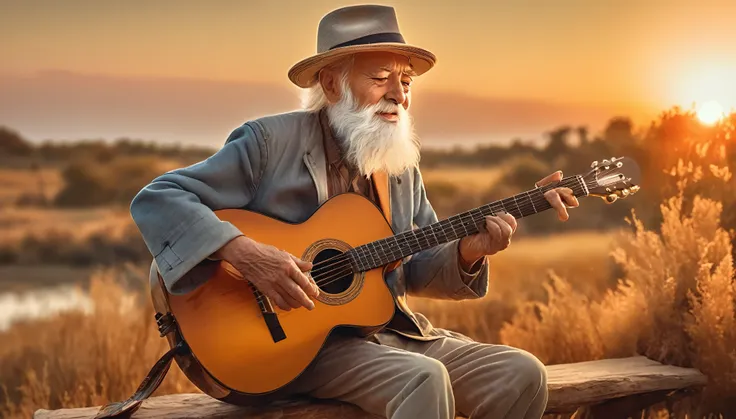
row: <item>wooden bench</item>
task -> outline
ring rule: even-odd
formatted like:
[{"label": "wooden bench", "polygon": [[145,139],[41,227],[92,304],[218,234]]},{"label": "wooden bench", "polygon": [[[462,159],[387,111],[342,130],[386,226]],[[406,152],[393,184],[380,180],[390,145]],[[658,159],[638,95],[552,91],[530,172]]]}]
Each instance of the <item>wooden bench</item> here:
[{"label": "wooden bench", "polygon": [[[699,370],[664,365],[643,356],[547,366],[548,376],[549,399],[547,413],[570,413],[582,407],[590,407],[609,417],[623,417],[667,398],[698,390],[706,384],[707,379]],[[315,419],[348,418],[366,419],[375,417],[351,405],[338,402],[295,401],[267,409],[244,408],[223,403],[204,394],[178,394],[153,397],[146,400],[132,418],[188,418],[192,417],[211,418],[310,418]],[[36,419],[70,419],[93,418],[100,407],[88,407],[56,410],[37,410],[32,416]]]}]

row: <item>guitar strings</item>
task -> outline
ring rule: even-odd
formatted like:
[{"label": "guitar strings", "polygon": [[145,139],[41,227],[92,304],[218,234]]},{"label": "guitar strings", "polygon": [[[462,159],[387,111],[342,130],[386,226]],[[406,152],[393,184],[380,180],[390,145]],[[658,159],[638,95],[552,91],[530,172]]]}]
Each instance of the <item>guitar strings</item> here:
[{"label": "guitar strings", "polygon": [[[343,262],[343,257],[349,253],[345,252],[314,264],[311,272],[315,274],[335,265],[333,264]],[[559,187],[560,184],[564,186],[571,181],[576,181],[573,183],[577,184],[577,177],[571,177],[561,180],[557,185],[546,185],[540,188],[549,190],[553,188]],[[500,205],[505,210],[503,200],[498,202],[485,205],[491,207]],[[588,181],[583,184],[588,187],[595,186],[597,181]],[[525,209],[529,209],[529,204],[523,204]],[[517,203],[517,208],[522,212]],[[533,203],[535,200],[529,200]],[[474,216],[472,216],[474,221],[475,221]],[[452,217],[447,218],[451,219]]]},{"label": "guitar strings", "polygon": [[[334,256],[318,263],[313,265],[313,267],[311,271],[313,274],[320,271],[329,267],[333,264],[325,264],[334,260],[337,262],[335,259],[347,254],[347,252]],[[560,183],[561,184],[565,183],[570,180],[576,180],[573,178],[563,179]],[[503,206],[502,201],[494,204]],[[525,204],[525,209],[529,208],[528,204]],[[559,184],[552,187],[558,187]],[[487,204],[492,206],[493,204]],[[548,184],[544,186],[549,186]],[[447,219],[451,219],[451,217]]]},{"label": "guitar strings", "polygon": [[[318,275],[313,274],[312,277],[315,278],[315,283],[318,285],[325,285],[331,283],[332,281],[325,283],[324,280],[334,279],[334,275],[330,275],[324,278],[320,278],[320,276],[324,276],[329,274],[333,274],[337,270],[341,270],[345,267],[344,263],[337,266],[337,269],[332,269],[328,272],[320,271],[322,275],[316,274]],[[534,205],[534,203],[539,204],[549,203],[542,197],[542,199],[534,198],[536,199],[530,200],[530,204],[525,204],[521,207],[523,207],[525,211],[531,208],[535,208],[541,205]],[[415,245],[419,245],[421,248],[421,244],[418,237],[415,235],[412,236],[413,243],[408,241],[404,240],[404,244],[408,245],[410,251],[413,249]],[[477,216],[469,212],[470,218],[473,222],[477,229],[477,224],[482,221],[486,216],[481,213],[480,219],[475,217]],[[494,213],[501,209],[505,210],[501,201],[494,204],[490,204],[490,208]],[[380,248],[380,252],[378,253],[379,257],[384,257],[388,256],[388,255],[383,248]],[[449,231],[446,227],[442,227],[442,233],[446,236]],[[467,214],[460,218],[464,221],[467,217]],[[339,273],[337,275],[344,275],[347,273]],[[523,213],[520,206],[519,208],[520,212]],[[331,264],[330,268],[335,265],[336,264]],[[555,185],[552,187],[560,187]],[[403,244],[399,244],[400,248]],[[587,182],[585,186],[589,185]],[[323,267],[327,269],[327,266]],[[408,234],[406,237],[408,238]],[[454,235],[454,228],[453,233]],[[592,185],[592,183],[589,184]]]},{"label": "guitar strings", "polygon": [[[324,263],[329,260],[334,260],[335,262],[323,267],[324,268],[335,266],[335,264],[338,264],[337,268],[323,273],[323,275],[329,275],[324,278],[318,278],[315,283],[323,286],[328,285],[351,273],[352,273],[352,266],[344,264],[344,258],[342,258],[341,263],[336,261],[340,256],[347,255],[347,252],[340,254],[320,263]],[[532,207],[536,210],[535,202],[542,205],[549,204],[542,196],[542,200],[535,197],[534,199],[530,199],[529,204],[523,204],[522,207],[517,206],[521,214],[523,214],[522,208],[526,210]],[[502,209],[506,211],[501,200],[498,202],[485,205],[494,211]],[[474,223],[482,221],[486,216],[481,213],[481,218],[476,220],[476,216],[469,212],[465,212],[470,214],[470,218]],[[259,290],[254,289],[257,296],[256,300],[260,303],[265,296]],[[565,183],[566,180],[578,180],[575,178],[570,178],[560,182],[556,185],[552,185],[548,189],[556,188]],[[597,181],[588,181],[583,184],[588,187],[597,186]],[[415,244],[405,241],[405,244],[408,244],[410,251]],[[445,238],[449,230],[442,226],[442,233],[445,233]],[[417,245],[422,246],[415,235],[414,239]],[[463,215],[460,219],[464,219],[467,216]],[[494,206],[499,207],[494,210]],[[544,187],[539,189],[545,189]]]},{"label": "guitar strings", "polygon": [[[346,256],[348,252],[345,252],[320,263],[320,265],[330,260],[334,262],[322,267],[323,269],[316,275],[312,276],[317,279],[314,283],[324,286],[334,282],[351,273],[352,273],[352,266],[344,264],[345,259],[339,256]],[[535,197],[535,199],[530,199],[529,204],[523,204],[522,207],[526,210],[534,207],[536,212],[536,206],[534,203],[540,204],[549,203],[544,199],[540,199]],[[488,204],[487,206],[494,211],[502,209],[505,210],[501,201],[496,203]],[[403,244],[408,244],[410,251],[415,244],[422,246],[416,236],[414,238],[414,244],[407,241]],[[476,216],[470,213],[470,218],[474,223],[482,221],[486,216],[481,214],[481,218],[476,219]],[[446,227],[442,227],[442,232],[446,236],[449,231]],[[549,189],[566,183],[564,180],[556,185],[552,185]],[[595,182],[585,182],[585,186],[594,186]],[[332,269],[324,273],[324,269],[333,267],[337,264],[336,269]],[[259,296],[265,297],[262,293],[258,292]],[[521,212],[523,214],[522,208],[517,206]],[[462,219],[467,218],[467,215],[463,215]],[[565,179],[571,180],[576,178]],[[341,259],[339,263],[337,259]],[[320,276],[324,276],[324,278],[320,278]],[[260,297],[258,302],[261,302]],[[539,189],[545,189],[543,187]],[[387,256],[385,253],[383,256]]]},{"label": "guitar strings", "polygon": [[[314,265],[311,271],[313,277],[319,276],[320,274],[324,273],[325,269],[332,268],[336,263],[340,263],[343,261],[334,260],[335,263],[330,263],[325,265],[325,263],[334,259],[342,255],[346,255],[350,252],[346,252],[339,255],[331,258]],[[499,205],[505,210],[502,202],[498,202],[496,203],[488,204],[495,213],[497,209],[493,209],[493,205],[497,206]],[[565,181],[573,180],[577,180],[574,178],[568,178],[560,182],[560,184],[568,183]],[[385,251],[382,247],[379,250],[382,254],[383,257],[388,256]],[[529,204],[523,204],[525,210],[530,208]],[[463,215],[460,219],[464,221],[467,217],[467,215]],[[476,222],[475,215],[471,215],[472,219],[474,223]],[[447,233],[443,230],[447,227],[442,227],[443,229],[442,233]],[[551,187],[559,187],[558,185],[554,185]],[[521,209],[517,204],[517,208],[521,211]],[[448,220],[452,219],[454,217],[449,217]],[[434,234],[434,231],[431,232]],[[537,199],[535,196],[535,200]]]},{"label": "guitar strings", "polygon": [[[322,271],[322,275],[312,276],[316,284],[323,287],[333,283],[354,272],[353,271],[349,261],[343,261],[348,263],[338,263],[336,267],[335,264],[331,264],[332,269],[326,272]],[[525,204],[520,207],[520,209],[526,210],[537,207],[533,205],[534,201],[533,199],[529,204]],[[258,291],[256,300],[260,303],[266,296]],[[441,232],[445,234],[445,237],[452,230],[442,226]],[[404,242],[409,246],[411,250],[415,244],[419,244],[418,238],[415,243]],[[499,203],[495,204],[496,210],[500,210],[504,208]],[[542,198],[537,200],[537,205],[547,201]],[[472,219],[475,223],[476,217],[471,214]],[[486,217],[482,216],[483,218],[478,219],[477,221],[480,221]],[[455,234],[453,229],[451,233]],[[495,206],[491,206],[492,210]],[[343,253],[345,256],[347,253]]]},{"label": "guitar strings", "polygon": [[[349,252],[339,254],[317,264],[320,269],[312,269],[312,276],[318,286],[326,286],[353,272],[349,260],[345,260]],[[542,199],[536,197],[521,206],[516,205],[522,215],[524,211],[521,208],[525,210],[532,208],[537,209],[535,203],[544,205],[546,201],[542,195]],[[573,180],[578,181],[574,176],[573,178],[564,179],[555,185],[544,185],[548,188],[542,187],[538,189],[550,189],[562,186]],[[485,205],[495,213],[499,210],[505,210],[502,201]],[[418,239],[415,235],[413,239],[415,243],[411,243],[405,240],[404,244],[409,245],[409,250],[413,249],[414,245],[422,246]],[[474,224],[483,220],[486,216],[481,212],[481,217],[476,219],[475,214],[469,213],[470,217]],[[260,291],[256,289],[257,299],[260,304],[265,296]],[[443,226],[440,231],[447,237],[449,230]],[[596,182],[583,182],[587,187],[594,186]],[[467,215],[464,215],[460,218],[464,221]],[[380,256],[388,256],[385,253],[382,255],[379,253]],[[329,270],[325,272],[327,268],[335,268]]]}]

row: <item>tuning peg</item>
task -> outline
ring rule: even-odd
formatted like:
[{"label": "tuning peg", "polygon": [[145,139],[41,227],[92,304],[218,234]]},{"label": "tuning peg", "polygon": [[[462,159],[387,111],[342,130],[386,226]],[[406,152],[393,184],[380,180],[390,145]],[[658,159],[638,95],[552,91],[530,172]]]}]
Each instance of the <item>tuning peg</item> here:
[{"label": "tuning peg", "polygon": [[605,199],[608,204],[609,202],[609,204],[614,202],[619,198],[618,195],[614,194],[608,194]]},{"label": "tuning peg", "polygon": [[629,195],[630,193],[629,189],[627,188],[625,188],[620,191],[621,193],[625,197]]},{"label": "tuning peg", "polygon": [[607,166],[611,164],[611,162],[609,160],[605,159],[600,163],[604,166]]},{"label": "tuning peg", "polygon": [[598,161],[593,161],[591,165],[591,168],[596,168],[598,165],[599,164]]}]

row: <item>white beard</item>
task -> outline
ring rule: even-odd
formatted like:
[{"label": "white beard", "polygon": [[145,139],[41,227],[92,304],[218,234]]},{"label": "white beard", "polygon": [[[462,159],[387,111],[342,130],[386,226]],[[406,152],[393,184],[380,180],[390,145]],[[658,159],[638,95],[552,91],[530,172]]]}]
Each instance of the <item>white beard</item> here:
[{"label": "white beard", "polygon": [[[347,83],[343,81],[342,86],[343,94],[339,102],[327,107],[328,119],[338,139],[342,141],[341,146],[345,153],[345,158],[358,169],[361,174],[368,177],[375,172],[384,172],[391,176],[399,175],[408,169],[417,167],[420,156],[419,143],[414,134],[413,122],[408,112],[404,107],[383,99],[377,104],[359,108]],[[398,113],[398,122],[385,121],[376,113]]]}]

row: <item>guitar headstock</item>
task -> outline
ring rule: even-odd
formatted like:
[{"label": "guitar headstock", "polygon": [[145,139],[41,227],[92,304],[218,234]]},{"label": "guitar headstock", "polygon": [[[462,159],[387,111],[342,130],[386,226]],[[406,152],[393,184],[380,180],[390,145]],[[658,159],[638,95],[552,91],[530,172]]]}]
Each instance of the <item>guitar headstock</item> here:
[{"label": "guitar headstock", "polygon": [[605,159],[600,162],[594,161],[591,165],[592,170],[582,176],[585,183],[591,196],[597,196],[603,199],[608,203],[612,203],[620,198],[624,198],[637,192],[640,188],[639,184],[640,180],[640,168],[633,159],[625,157],[613,157],[610,159]]}]

